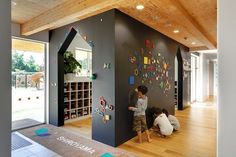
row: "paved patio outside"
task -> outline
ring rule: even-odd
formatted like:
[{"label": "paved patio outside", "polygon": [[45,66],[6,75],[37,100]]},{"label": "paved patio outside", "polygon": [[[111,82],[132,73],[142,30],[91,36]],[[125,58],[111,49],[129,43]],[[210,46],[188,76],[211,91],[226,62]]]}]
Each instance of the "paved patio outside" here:
[{"label": "paved patio outside", "polygon": [[44,103],[45,101],[44,94],[44,90],[42,89],[39,90],[35,88],[14,88],[13,86],[12,91],[12,121],[20,120],[29,118],[40,122],[45,122],[45,107]]}]

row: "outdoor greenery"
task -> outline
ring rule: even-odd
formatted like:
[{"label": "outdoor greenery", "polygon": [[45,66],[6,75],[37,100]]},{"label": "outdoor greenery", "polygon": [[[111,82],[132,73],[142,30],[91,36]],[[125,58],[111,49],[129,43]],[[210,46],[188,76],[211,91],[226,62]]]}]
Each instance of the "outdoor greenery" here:
[{"label": "outdoor greenery", "polygon": [[37,64],[36,64],[34,59],[33,56],[30,56],[30,58],[26,60],[25,61],[24,54],[17,53],[13,53],[12,58],[12,72],[38,72],[40,70],[40,66]]},{"label": "outdoor greenery", "polygon": [[64,72],[65,74],[70,73],[74,73],[79,71],[81,67],[81,64],[73,57],[73,53],[69,51],[66,51],[64,54]]}]

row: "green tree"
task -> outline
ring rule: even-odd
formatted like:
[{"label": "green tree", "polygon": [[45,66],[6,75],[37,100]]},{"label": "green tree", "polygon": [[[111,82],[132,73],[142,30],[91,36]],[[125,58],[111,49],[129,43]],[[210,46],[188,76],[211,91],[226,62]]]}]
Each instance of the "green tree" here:
[{"label": "green tree", "polygon": [[25,71],[30,72],[38,72],[39,70],[39,64],[38,66],[35,62],[35,60],[32,55],[31,55],[29,59],[29,60],[26,61],[25,66]]},{"label": "green tree", "polygon": [[24,55],[22,54],[17,53],[13,53],[12,58],[12,71],[15,72],[21,71],[25,71],[25,66]]},{"label": "green tree", "polygon": [[25,54],[13,53],[12,58],[12,71],[15,72],[38,72],[40,68],[38,67],[40,66],[35,63],[35,60],[31,54],[30,58],[26,61],[25,62],[24,55]]}]

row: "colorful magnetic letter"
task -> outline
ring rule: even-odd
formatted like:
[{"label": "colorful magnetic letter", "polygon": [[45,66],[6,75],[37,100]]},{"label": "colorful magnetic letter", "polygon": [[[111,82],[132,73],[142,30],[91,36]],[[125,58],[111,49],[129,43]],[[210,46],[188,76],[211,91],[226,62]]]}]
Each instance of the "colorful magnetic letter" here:
[{"label": "colorful magnetic letter", "polygon": [[133,85],[135,81],[134,76],[130,76],[129,79],[129,84],[132,85]]}]

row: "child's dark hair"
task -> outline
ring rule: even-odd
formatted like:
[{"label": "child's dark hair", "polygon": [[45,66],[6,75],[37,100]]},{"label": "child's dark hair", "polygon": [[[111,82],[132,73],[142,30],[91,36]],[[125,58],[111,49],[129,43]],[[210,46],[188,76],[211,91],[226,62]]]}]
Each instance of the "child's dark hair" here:
[{"label": "child's dark hair", "polygon": [[140,91],[143,95],[147,93],[148,92],[148,88],[146,86],[142,85],[141,85],[137,87],[138,91]]},{"label": "child's dark hair", "polygon": [[163,108],[162,111],[168,118],[169,114],[167,110]]},{"label": "child's dark hair", "polygon": [[159,108],[154,108],[154,112],[153,110],[154,114],[153,117],[155,114],[156,117],[160,115],[161,113],[162,115],[162,110]]}]

